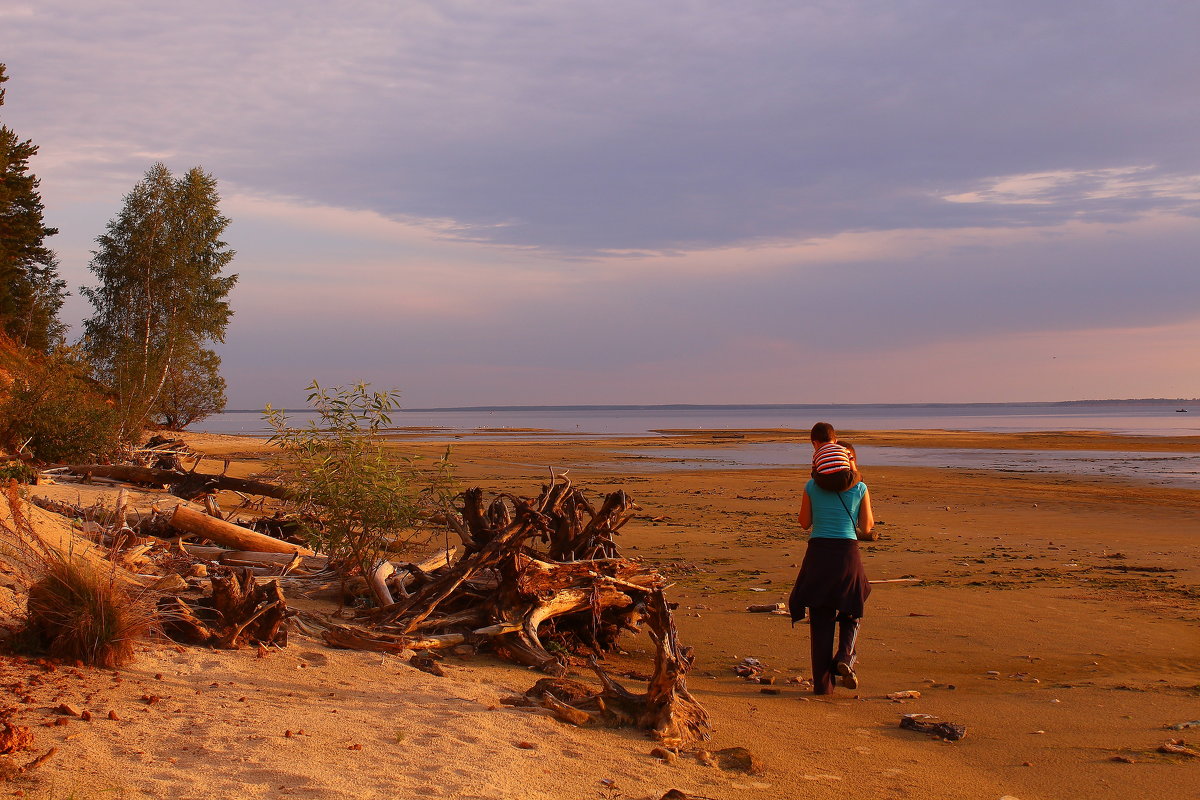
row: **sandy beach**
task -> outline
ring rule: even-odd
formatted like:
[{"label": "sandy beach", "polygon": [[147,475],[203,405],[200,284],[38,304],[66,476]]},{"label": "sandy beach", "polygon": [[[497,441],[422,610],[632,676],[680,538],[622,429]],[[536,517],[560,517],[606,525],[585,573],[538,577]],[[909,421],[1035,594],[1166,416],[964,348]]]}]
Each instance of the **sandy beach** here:
[{"label": "sandy beach", "polygon": [[[469,798],[659,798],[671,788],[705,798],[1070,798],[1191,797],[1200,792],[1200,758],[1157,752],[1170,739],[1200,746],[1200,727],[1170,729],[1200,718],[1200,491],[1071,476],[863,465],[883,538],[863,545],[866,568],[875,585],[860,638],[860,688],[819,699],[790,679],[807,677],[807,630],[781,615],[747,613],[747,606],[786,600],[806,543],[795,522],[806,470],[625,470],[630,449],[651,460],[658,447],[711,446],[729,438],[682,431],[667,437],[613,441],[490,441],[485,433],[453,443],[459,484],[532,496],[554,466],[593,494],[623,487],[643,509],[619,537],[625,555],[642,559],[669,576],[681,639],[697,652],[688,685],[710,713],[715,730],[708,748],[746,747],[763,763],[759,774],[728,772],[685,755],[669,765],[649,754],[654,744],[638,731],[579,728],[499,702],[530,687],[539,675],[485,655],[447,658],[445,678],[426,675],[393,656],[328,649],[319,641],[294,634],[289,647],[263,654],[149,644],[132,668],[119,674],[60,664],[50,670],[20,657],[0,657],[0,678],[15,721],[34,727],[38,747],[60,750],[33,778],[0,787],[29,797],[358,798],[409,796]],[[1195,438],[1118,437],[1094,433],[1025,435],[906,432],[854,432],[856,444],[1197,452]],[[259,474],[270,454],[261,440],[189,434],[189,442],[212,458],[232,458],[231,475]],[[951,743],[897,728],[906,713],[926,713],[967,727],[967,738]],[[625,652],[608,659],[613,674],[647,672],[654,650],[646,636],[625,638]],[[746,682],[731,670],[744,657],[758,658],[778,681],[771,688]],[[794,440],[803,462],[809,445],[793,432],[742,432],[747,441]],[[90,710],[94,719],[50,727],[64,701]],[[434,454],[441,444],[400,442],[397,447]],[[894,701],[887,694],[912,690],[921,697]]]}]

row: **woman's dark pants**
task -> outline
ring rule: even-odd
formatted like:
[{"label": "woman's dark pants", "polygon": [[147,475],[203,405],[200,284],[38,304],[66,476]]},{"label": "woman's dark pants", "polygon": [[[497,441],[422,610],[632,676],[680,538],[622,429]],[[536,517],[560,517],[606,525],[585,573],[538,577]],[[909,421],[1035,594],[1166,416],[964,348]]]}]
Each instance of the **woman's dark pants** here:
[{"label": "woman's dark pants", "polygon": [[[840,661],[853,666],[856,659],[855,646],[860,619],[840,612],[831,607],[810,608],[810,643],[814,693],[819,695],[832,693],[834,686],[835,665]],[[834,655],[835,624],[837,628],[838,648]]]}]

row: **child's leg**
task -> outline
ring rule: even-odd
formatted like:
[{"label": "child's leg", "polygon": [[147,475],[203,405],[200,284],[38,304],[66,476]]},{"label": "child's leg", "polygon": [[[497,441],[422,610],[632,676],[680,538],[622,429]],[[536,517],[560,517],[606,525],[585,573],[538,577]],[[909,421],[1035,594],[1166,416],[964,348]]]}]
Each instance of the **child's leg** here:
[{"label": "child's leg", "polygon": [[812,478],[819,488],[829,491],[839,493],[851,487],[856,479],[855,473],[849,470],[838,470],[840,471],[829,473],[812,473]]}]

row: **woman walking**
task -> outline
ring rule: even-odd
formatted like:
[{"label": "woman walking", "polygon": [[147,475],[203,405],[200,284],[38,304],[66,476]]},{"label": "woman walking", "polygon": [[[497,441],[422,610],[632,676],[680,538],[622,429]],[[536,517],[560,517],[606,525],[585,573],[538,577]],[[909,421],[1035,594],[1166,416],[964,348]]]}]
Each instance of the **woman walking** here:
[{"label": "woman walking", "polygon": [[[863,568],[858,546],[858,531],[865,536],[873,529],[874,521],[868,488],[861,480],[840,492],[821,488],[814,479],[806,484],[799,517],[800,527],[811,532],[802,566],[789,600],[789,608],[793,622],[804,619],[807,608],[810,618],[811,658],[814,694],[823,695],[833,692],[835,674],[846,688],[857,689],[858,679],[855,670],[857,633],[870,587]],[[837,440],[827,422],[813,427],[813,447],[817,450]],[[857,478],[857,465],[851,461],[852,470]],[[834,649],[835,632],[837,641],[836,653]]]}]

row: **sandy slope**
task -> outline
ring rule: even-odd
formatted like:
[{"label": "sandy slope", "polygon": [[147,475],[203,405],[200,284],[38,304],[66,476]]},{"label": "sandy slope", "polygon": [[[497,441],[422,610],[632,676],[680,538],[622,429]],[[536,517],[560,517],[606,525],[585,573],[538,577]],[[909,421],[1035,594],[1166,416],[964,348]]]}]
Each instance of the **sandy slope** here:
[{"label": "sandy slope", "polygon": [[[621,475],[619,464],[604,467],[604,446],[575,443],[494,444],[470,440],[455,447],[463,483],[534,494],[547,465],[601,464],[571,473],[576,482],[599,491],[622,485],[646,510],[621,536],[627,553],[653,561],[672,577],[681,637],[698,651],[690,682],[716,723],[712,747],[747,746],[766,763],[766,773],[751,778],[684,761],[667,767],[647,755],[652,744],[635,732],[574,729],[545,717],[498,706],[499,697],[526,689],[538,676],[485,657],[451,663],[445,680],[423,674],[388,656],[332,651],[302,637],[270,656],[154,647],[117,683],[110,674],[59,668],[31,687],[30,665],[3,660],[4,705],[16,705],[26,720],[50,720],[52,706],[65,699],[98,711],[93,722],[37,729],[39,747],[57,743],[61,752],[24,791],[54,797],[435,797],[656,798],[672,787],[709,798],[762,797],[1098,798],[1191,797],[1200,793],[1200,762],[1154,752],[1169,737],[1200,744],[1200,728],[1173,732],[1163,727],[1200,717],[1200,492],[1041,476],[892,468],[866,471],[885,539],[864,548],[871,578],[918,577],[921,582],[877,585],[863,628],[860,691],[818,700],[784,679],[807,674],[807,632],[784,617],[746,613],[746,605],[785,599],[805,545],[793,522],[803,476],[792,469]],[[927,712],[968,726],[968,738],[950,745],[896,728],[906,712]],[[741,656],[758,656],[780,677],[781,695],[771,697],[734,676],[730,668]],[[650,642],[631,638],[613,669],[648,669]],[[227,441],[197,440],[213,452],[255,456],[254,445],[224,436]],[[921,699],[896,703],[883,695],[908,688],[921,691]],[[245,460],[233,472],[262,469]]]}]

